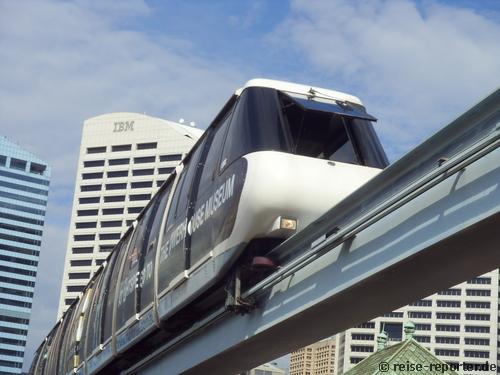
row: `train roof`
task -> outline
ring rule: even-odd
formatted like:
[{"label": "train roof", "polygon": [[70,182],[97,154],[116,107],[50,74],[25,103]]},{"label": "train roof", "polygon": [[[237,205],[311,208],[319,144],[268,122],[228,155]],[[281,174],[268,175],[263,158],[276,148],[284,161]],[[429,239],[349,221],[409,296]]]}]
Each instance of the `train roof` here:
[{"label": "train roof", "polygon": [[283,81],[259,78],[256,78],[248,81],[243,87],[236,90],[235,95],[239,96],[244,89],[250,87],[264,87],[273,88],[281,91],[309,96],[313,93],[315,96],[342,101],[345,101],[361,105],[363,105],[361,101],[358,97],[348,94],[333,90],[307,85]]}]

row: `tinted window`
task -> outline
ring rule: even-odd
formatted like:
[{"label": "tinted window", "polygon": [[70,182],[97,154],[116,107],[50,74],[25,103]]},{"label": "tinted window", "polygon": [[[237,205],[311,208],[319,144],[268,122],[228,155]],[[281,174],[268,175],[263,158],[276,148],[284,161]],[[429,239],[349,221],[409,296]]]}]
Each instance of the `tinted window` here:
[{"label": "tinted window", "polygon": [[280,106],[277,98],[277,94],[275,90],[266,88],[248,88],[241,94],[236,106],[226,140],[222,160],[222,168],[242,156],[248,153],[263,150],[287,150],[287,145],[281,127],[281,123],[279,110]]},{"label": "tinted window", "polygon": [[154,209],[154,205],[150,205],[141,219],[133,233],[122,268],[123,268],[120,283],[120,288],[117,299],[117,307],[116,326],[117,330],[124,326],[128,319],[134,316],[136,312],[135,296],[136,286],[138,283],[138,272],[145,238],[147,242],[147,236],[148,230],[151,224],[150,219]]},{"label": "tinted window", "polygon": [[93,167],[104,166],[104,160],[94,160],[90,161],[84,161],[84,167]]},{"label": "tinted window", "polygon": [[141,310],[153,302],[154,298],[154,277],[153,277],[155,265],[156,251],[158,244],[160,229],[165,212],[166,204],[168,200],[168,196],[170,192],[170,187],[162,191],[159,196],[159,203],[152,222],[145,250],[146,251],[143,262],[140,267],[140,285],[141,285],[139,302]]},{"label": "tinted window", "polygon": [[129,145],[116,145],[112,146],[112,151],[115,152],[122,151],[126,151],[131,150],[131,144],[127,144]]},{"label": "tinted window", "polygon": [[120,242],[112,254],[115,254],[106,271],[106,280],[101,297],[105,302],[103,314],[102,337],[102,341],[105,342],[111,335],[112,331],[113,309],[115,300],[115,296],[119,273],[123,260],[127,252],[127,246],[130,238],[130,234],[125,240]]},{"label": "tinted window", "polygon": [[217,171],[218,163],[226,131],[229,125],[229,123],[231,118],[230,113],[223,119],[222,123],[215,128],[213,138],[206,158],[201,176],[199,187],[200,191],[210,184],[214,175]]},{"label": "tinted window", "polygon": [[94,286],[94,290],[93,297],[89,306],[87,322],[86,332],[83,336],[85,341],[85,357],[88,358],[93,351],[98,347],[100,343],[101,322],[101,313],[103,301],[100,298],[100,293],[102,286],[102,276],[96,279]]}]

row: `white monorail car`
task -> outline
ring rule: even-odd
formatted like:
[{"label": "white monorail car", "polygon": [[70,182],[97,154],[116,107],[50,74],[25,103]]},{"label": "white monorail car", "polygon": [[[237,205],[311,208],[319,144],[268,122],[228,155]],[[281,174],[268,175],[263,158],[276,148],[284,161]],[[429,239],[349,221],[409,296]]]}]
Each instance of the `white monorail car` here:
[{"label": "white monorail car", "polygon": [[265,254],[276,245],[303,228],[376,174],[387,165],[387,159],[372,126],[373,117],[368,114],[357,97],[334,91],[279,81],[256,79],[250,81],[232,96],[203,135],[142,212],[92,279],[81,296],[67,311],[36,352],[29,374],[79,374],[116,373],[190,325],[212,308],[225,302],[228,284],[236,274],[249,286],[264,272],[270,272],[275,265]]}]

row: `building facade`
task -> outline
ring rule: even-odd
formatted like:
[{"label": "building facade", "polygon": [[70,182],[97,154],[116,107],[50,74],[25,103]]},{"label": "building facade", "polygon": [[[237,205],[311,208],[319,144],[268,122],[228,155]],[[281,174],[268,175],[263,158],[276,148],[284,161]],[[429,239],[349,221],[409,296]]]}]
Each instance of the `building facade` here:
[{"label": "building facade", "polygon": [[336,338],[330,338],[305,347],[291,353],[290,360],[290,375],[329,375],[334,373],[335,366],[336,346]]},{"label": "building facade", "polygon": [[68,240],[65,266],[60,297],[59,317],[75,299],[127,229],[182,158],[191,148],[204,131],[196,128],[161,119],[134,113],[112,113],[88,119],[84,123],[77,172],[73,205]]},{"label": "building facade", "polygon": [[282,368],[277,367],[277,365],[273,363],[268,363],[261,365],[251,370],[246,374],[244,375],[286,375],[285,370],[281,369]]},{"label": "building facade", "polygon": [[18,374],[22,373],[22,368],[34,291],[49,189],[50,170],[46,162],[4,137],[0,135],[0,374]]},{"label": "building facade", "polygon": [[[430,296],[341,333],[337,337],[337,374],[342,374],[376,351],[376,336],[383,330],[387,332],[389,337],[389,344],[401,342],[403,335],[403,322],[410,321],[415,323],[415,332],[414,339],[445,363],[466,363],[475,364],[482,363],[497,364],[498,340],[498,306],[499,300],[498,269]],[[467,374],[476,374],[468,370]],[[483,370],[477,374],[486,374]]]}]

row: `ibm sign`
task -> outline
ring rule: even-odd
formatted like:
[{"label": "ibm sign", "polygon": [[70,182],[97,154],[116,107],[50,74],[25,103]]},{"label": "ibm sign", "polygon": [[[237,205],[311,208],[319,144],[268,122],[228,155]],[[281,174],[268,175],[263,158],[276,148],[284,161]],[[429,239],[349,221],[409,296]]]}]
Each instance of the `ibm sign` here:
[{"label": "ibm sign", "polygon": [[123,122],[114,122],[114,128],[113,133],[120,132],[132,131],[134,130],[133,125],[134,127],[134,121],[125,121]]}]

